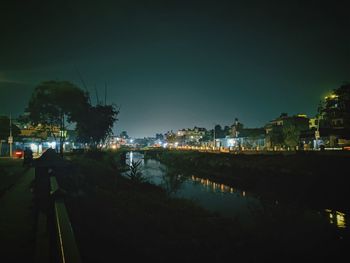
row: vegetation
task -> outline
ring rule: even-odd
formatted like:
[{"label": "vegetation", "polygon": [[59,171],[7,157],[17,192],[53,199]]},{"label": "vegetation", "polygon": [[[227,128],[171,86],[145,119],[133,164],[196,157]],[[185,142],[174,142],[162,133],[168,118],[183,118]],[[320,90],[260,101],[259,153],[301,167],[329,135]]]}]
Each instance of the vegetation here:
[{"label": "vegetation", "polygon": [[186,179],[184,175],[179,174],[177,170],[170,167],[166,167],[164,171],[162,181],[162,187],[169,196],[172,194],[176,193],[179,189],[180,190],[183,183]]},{"label": "vegetation", "polygon": [[177,139],[177,138],[176,134],[171,131],[172,132],[167,132],[165,135],[166,141],[169,143],[175,143]]},{"label": "vegetation", "polygon": [[47,129],[54,138],[56,138],[55,128],[59,127],[60,154],[63,154],[63,146],[65,139],[66,123],[79,122],[84,114],[86,114],[85,110],[88,108],[88,95],[72,83],[65,81],[46,81],[38,85],[35,89],[32,95],[27,108],[26,111],[29,115],[27,117],[30,122],[35,125],[41,124],[43,128]]},{"label": "vegetation", "polygon": [[66,81],[46,81],[38,85],[33,93],[26,110],[28,114],[21,121],[28,121],[34,125],[39,125],[48,132],[52,136],[56,139],[57,133],[57,127],[59,132],[60,149],[60,153],[63,154],[63,145],[65,141],[65,133],[67,129],[67,125],[71,123],[75,123],[77,132],[81,142],[87,143],[96,148],[98,144],[104,141],[108,135],[112,134],[112,128],[117,118],[119,111],[115,105],[103,105],[99,104],[95,106],[91,105],[89,101],[89,94],[83,91],[78,87],[71,83]]},{"label": "vegetation", "polygon": [[86,109],[86,113],[82,116],[81,121],[78,122],[77,125],[78,138],[80,142],[87,143],[95,149],[99,143],[103,143],[107,137],[107,136],[112,134],[112,129],[114,124],[117,120],[117,116],[119,113],[119,109],[114,105],[101,105],[99,104],[95,106],[88,105],[90,106]]},{"label": "vegetation", "polygon": [[229,135],[231,135],[231,130],[229,126],[226,126],[222,129],[221,125],[217,124],[217,126],[216,124],[214,128],[215,130],[215,138],[224,138]]},{"label": "vegetation", "polygon": [[137,183],[141,183],[145,181],[145,179],[142,173],[141,168],[142,162],[141,160],[135,161],[133,160],[131,164],[129,166],[128,164],[129,171],[126,175],[130,178],[132,182]]},{"label": "vegetation", "polygon": [[300,131],[297,126],[289,123],[287,123],[287,124],[283,126],[282,131],[284,142],[284,143],[286,146],[291,148],[294,149],[298,146],[300,139]]},{"label": "vegetation", "polygon": [[213,141],[213,130],[209,130],[211,131],[206,131],[204,135],[201,139],[198,140],[201,142],[206,142]]}]

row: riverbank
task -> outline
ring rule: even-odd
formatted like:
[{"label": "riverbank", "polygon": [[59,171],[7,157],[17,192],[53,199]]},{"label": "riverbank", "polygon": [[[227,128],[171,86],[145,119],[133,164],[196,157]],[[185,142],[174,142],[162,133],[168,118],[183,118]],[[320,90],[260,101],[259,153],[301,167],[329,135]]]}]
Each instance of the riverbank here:
[{"label": "riverbank", "polygon": [[[169,198],[161,188],[147,183],[134,183],[119,174],[125,168],[118,162],[121,158],[117,155],[101,154],[75,157],[71,156],[71,170],[69,175],[65,170],[65,176],[59,178],[62,185],[72,193],[66,198],[66,202],[77,241],[84,262],[107,262],[116,261],[131,262],[135,260],[146,259],[155,262],[169,262],[192,261],[209,259],[214,260],[227,257],[236,251],[235,240],[240,240],[241,230],[232,231],[234,224],[228,219],[221,218],[195,205],[191,201]],[[232,243],[233,248],[226,245]]]},{"label": "riverbank", "polygon": [[290,205],[320,209],[330,208],[342,211],[348,211],[350,206],[349,202],[350,196],[348,189],[349,178],[348,171],[350,156],[348,153],[331,153],[327,154],[319,153],[303,152],[291,154],[273,154],[237,155],[221,153],[221,154],[188,151],[166,150],[150,150],[145,152],[146,158],[151,158],[156,159],[173,168],[181,167],[181,172],[185,171],[189,175],[195,175],[199,177],[205,178],[237,188],[252,192],[261,198]]},{"label": "riverbank", "polygon": [[67,190],[66,203],[83,262],[110,262],[111,260],[132,261],[141,259],[156,262],[190,262],[202,260],[217,262],[224,260],[243,260],[247,262],[268,262],[293,261],[302,258],[320,262],[324,260],[333,260],[342,256],[349,257],[345,249],[346,243],[344,239],[340,239],[336,228],[325,221],[315,220],[309,214],[301,215],[291,210],[287,212],[282,209],[265,207],[263,211],[255,211],[254,220],[256,224],[248,228],[231,218],[225,218],[207,211],[187,200],[170,198],[163,189],[148,183],[134,183],[119,174],[126,169],[120,162],[120,157],[118,153],[95,153],[78,156],[70,156],[70,169],[62,171],[57,175],[60,185]]}]

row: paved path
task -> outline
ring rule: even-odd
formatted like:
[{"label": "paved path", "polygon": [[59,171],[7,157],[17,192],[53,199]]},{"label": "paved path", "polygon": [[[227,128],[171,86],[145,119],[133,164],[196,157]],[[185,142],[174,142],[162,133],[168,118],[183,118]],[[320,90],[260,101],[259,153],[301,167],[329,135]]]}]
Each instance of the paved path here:
[{"label": "paved path", "polygon": [[0,261],[5,263],[12,262],[33,262],[34,252],[34,244],[35,240],[32,225],[33,220],[32,207],[33,196],[30,190],[30,184],[34,177],[34,169],[30,168],[24,174],[11,189],[0,198]]}]

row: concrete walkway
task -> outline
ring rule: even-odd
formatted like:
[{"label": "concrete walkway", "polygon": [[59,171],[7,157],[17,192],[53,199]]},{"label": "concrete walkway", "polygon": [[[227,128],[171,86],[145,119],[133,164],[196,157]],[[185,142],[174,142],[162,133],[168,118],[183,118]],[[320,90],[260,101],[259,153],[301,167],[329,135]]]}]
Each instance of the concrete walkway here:
[{"label": "concrete walkway", "polygon": [[0,256],[1,262],[33,262],[35,243],[35,238],[33,230],[33,215],[32,211],[33,199],[33,195],[30,190],[30,184],[34,177],[35,172],[33,168],[28,169],[13,187],[0,198]]}]

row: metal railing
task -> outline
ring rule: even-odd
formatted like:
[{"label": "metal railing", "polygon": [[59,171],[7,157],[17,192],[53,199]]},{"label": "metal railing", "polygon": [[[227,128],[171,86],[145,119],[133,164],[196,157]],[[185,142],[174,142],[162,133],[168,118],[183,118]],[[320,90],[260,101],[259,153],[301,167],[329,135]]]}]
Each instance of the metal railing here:
[{"label": "metal railing", "polygon": [[50,185],[51,189],[50,193],[53,203],[53,209],[55,232],[55,237],[57,245],[58,258],[57,261],[61,263],[81,263],[80,254],[76,242],[74,234],[68,214],[62,195],[62,192],[55,177],[51,175],[50,180]]}]

